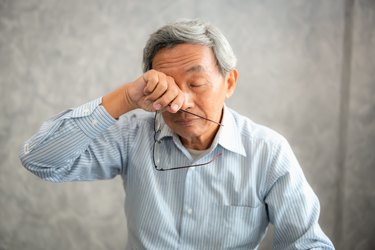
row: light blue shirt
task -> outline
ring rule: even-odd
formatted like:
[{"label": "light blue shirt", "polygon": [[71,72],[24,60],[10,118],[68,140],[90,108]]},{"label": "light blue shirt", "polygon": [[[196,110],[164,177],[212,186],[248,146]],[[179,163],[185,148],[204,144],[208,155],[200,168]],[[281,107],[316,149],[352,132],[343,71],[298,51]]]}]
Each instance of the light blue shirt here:
[{"label": "light blue shirt", "polygon": [[55,182],[109,179],[121,174],[126,192],[125,210],[128,226],[128,236],[127,249],[256,249],[264,236],[269,222],[274,225],[273,249],[334,249],[332,243],[322,231],[318,223],[320,208],[318,199],[307,182],[299,165],[288,143],[282,136],[271,130],[253,122],[225,106],[223,115],[222,124],[208,153],[193,162],[191,156],[179,139],[167,126],[163,126],[161,134],[169,145],[169,153],[180,166],[207,162],[221,152],[222,155],[208,165],[199,167],[161,172],[154,169],[153,160],[153,146],[154,142],[153,113],[138,111],[131,112],[115,120],[103,109],[100,98],[77,108],[65,111],[43,124],[39,132],[25,143],[20,155],[22,163],[28,170],[46,180]]}]

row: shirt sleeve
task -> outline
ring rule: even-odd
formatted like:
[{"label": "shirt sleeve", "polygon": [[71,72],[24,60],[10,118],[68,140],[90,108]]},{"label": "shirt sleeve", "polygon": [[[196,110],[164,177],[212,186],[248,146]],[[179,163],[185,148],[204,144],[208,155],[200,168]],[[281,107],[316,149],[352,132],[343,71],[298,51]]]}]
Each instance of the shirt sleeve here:
[{"label": "shirt sleeve", "polygon": [[274,158],[268,173],[267,179],[268,191],[265,200],[268,210],[269,220],[274,226],[274,232],[273,249],[334,249],[333,244],[321,229],[318,223],[320,208],[319,200],[306,180],[301,168],[288,143],[284,139],[273,152]]},{"label": "shirt sleeve", "polygon": [[47,121],[42,125],[38,133],[28,140],[23,146],[20,153],[20,159],[24,167],[34,174],[45,180],[54,182],[71,181],[106,179],[112,178],[121,172],[122,162],[121,151],[122,153],[121,135],[120,130],[113,126],[117,120],[112,118],[101,104],[101,97],[93,101],[76,108],[67,110],[61,113]]}]

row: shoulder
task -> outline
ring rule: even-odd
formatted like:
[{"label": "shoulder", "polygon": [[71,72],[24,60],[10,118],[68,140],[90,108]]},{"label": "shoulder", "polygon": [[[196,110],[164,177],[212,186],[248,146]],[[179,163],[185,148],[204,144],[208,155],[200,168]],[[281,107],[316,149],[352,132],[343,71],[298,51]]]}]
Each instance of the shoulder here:
[{"label": "shoulder", "polygon": [[272,145],[279,145],[285,143],[286,141],[285,137],[275,130],[261,124],[259,124],[247,117],[230,108],[227,108],[229,112],[233,118],[235,128],[238,130],[243,140],[248,141],[255,143],[264,143]]},{"label": "shoulder", "polygon": [[288,141],[284,136],[272,129],[263,125],[259,124],[240,114],[233,110],[230,110],[233,115],[236,126],[240,134],[242,142],[248,156],[252,158],[252,160],[256,159],[257,166],[262,166],[263,171],[262,172],[267,177],[267,183],[271,185],[273,183],[282,176],[288,173],[303,175],[301,168]]}]

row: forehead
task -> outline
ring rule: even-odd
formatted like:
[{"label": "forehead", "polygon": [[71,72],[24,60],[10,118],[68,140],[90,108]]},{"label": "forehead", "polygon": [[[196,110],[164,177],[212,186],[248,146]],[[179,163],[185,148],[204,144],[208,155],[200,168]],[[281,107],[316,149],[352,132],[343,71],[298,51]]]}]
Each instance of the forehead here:
[{"label": "forehead", "polygon": [[172,48],[164,48],[158,51],[155,56],[152,62],[152,68],[156,70],[161,71],[168,74],[168,71],[177,71],[187,73],[192,73],[213,71],[217,68],[216,59],[212,50],[212,49],[206,46],[194,44],[179,44]]}]

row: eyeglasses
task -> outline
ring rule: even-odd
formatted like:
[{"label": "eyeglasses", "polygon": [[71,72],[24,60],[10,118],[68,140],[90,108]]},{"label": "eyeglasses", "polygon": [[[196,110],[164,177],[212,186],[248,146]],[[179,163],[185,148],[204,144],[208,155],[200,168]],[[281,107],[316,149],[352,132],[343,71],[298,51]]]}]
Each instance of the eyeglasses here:
[{"label": "eyeglasses", "polygon": [[[185,168],[204,166],[210,164],[222,155],[222,153],[217,154],[216,156],[207,162],[198,164],[188,165],[179,166],[179,167],[174,166],[173,162],[177,162],[178,161],[175,156],[171,152],[171,148],[165,143],[163,138],[159,138],[161,130],[161,124],[160,120],[162,111],[156,111],[154,119],[154,135],[153,156],[153,160],[155,169],[159,171],[165,171],[181,169],[187,169]],[[223,126],[223,124],[204,117],[191,112],[186,110],[181,109],[177,112],[184,112],[196,116],[200,118],[214,123],[220,126]]]}]

